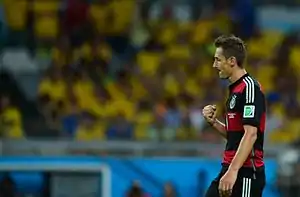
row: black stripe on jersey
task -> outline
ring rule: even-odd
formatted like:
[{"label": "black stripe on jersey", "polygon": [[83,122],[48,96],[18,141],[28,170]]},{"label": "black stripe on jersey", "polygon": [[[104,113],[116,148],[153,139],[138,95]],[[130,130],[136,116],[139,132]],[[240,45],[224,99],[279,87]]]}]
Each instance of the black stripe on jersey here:
[{"label": "black stripe on jersey", "polygon": [[[226,144],[226,150],[228,151],[237,150],[241,141],[242,138],[244,134],[244,132],[228,132],[227,135],[227,141],[231,142]],[[263,150],[263,145],[264,137],[263,133],[259,132],[257,132],[257,139],[254,145],[254,149],[257,150]]]}]

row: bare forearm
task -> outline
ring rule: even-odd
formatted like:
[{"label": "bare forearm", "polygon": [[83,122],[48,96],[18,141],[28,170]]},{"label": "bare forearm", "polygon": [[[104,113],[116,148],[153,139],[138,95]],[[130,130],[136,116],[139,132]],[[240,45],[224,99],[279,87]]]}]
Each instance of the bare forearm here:
[{"label": "bare forearm", "polygon": [[216,120],[212,126],[219,132],[222,137],[226,138],[227,136],[226,131],[225,124],[218,120]]},{"label": "bare forearm", "polygon": [[239,146],[235,156],[231,163],[230,168],[233,170],[239,170],[243,165],[249,156],[252,150],[254,144],[257,138],[257,135],[253,134],[245,134],[242,139]]}]

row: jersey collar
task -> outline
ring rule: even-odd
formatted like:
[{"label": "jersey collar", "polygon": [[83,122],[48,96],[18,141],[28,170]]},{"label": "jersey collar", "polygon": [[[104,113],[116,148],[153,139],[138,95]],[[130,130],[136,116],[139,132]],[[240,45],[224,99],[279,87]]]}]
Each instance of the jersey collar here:
[{"label": "jersey collar", "polygon": [[231,90],[235,87],[242,82],[245,77],[249,76],[249,74],[247,73],[243,75],[243,76],[233,83],[229,85],[229,89]]}]

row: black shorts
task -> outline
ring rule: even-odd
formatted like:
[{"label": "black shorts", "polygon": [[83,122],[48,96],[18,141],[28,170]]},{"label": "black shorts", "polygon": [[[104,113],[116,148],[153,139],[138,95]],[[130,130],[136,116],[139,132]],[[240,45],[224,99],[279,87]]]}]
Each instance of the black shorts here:
[{"label": "black shorts", "polygon": [[[255,174],[252,168],[242,168],[239,170],[237,179],[235,185],[234,185],[231,197],[262,197],[264,187],[266,182],[265,177],[265,172],[264,167],[263,167],[256,169],[256,170]],[[206,193],[205,197],[219,197],[219,192],[218,188],[219,186],[219,182],[222,177],[226,172],[228,168],[229,167],[223,167],[217,178],[212,181]]]}]

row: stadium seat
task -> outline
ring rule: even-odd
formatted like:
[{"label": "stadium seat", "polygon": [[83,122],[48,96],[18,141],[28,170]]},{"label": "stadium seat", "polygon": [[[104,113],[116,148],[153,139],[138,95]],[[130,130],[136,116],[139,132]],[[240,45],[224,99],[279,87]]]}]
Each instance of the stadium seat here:
[{"label": "stadium seat", "polygon": [[19,31],[24,30],[26,29],[27,15],[27,1],[23,0],[18,1],[12,0],[6,0],[2,3],[4,3],[5,15],[8,26],[13,30]]},{"label": "stadium seat", "polygon": [[150,125],[154,120],[153,113],[149,112],[139,112],[141,113],[137,113],[135,118],[134,121],[136,124],[134,132],[135,134],[135,138],[138,140],[144,140],[148,139],[148,134],[147,130],[149,129]]},{"label": "stadium seat", "polygon": [[248,51],[248,55],[249,57],[260,58],[271,58],[271,57],[273,53],[272,53],[281,42],[283,38],[283,36],[281,33],[274,31],[263,31],[261,35],[259,37],[250,39],[250,40],[247,44]]},{"label": "stadium seat", "polygon": [[104,140],[105,138],[106,125],[104,122],[100,121],[97,121],[93,123],[93,126],[88,128],[83,125],[80,125],[76,132],[76,134],[75,139],[79,141],[95,141]]},{"label": "stadium seat", "polygon": [[184,141],[194,139],[196,139],[196,137],[200,138],[198,137],[201,137],[196,135],[198,134],[197,133],[194,129],[182,127],[178,129],[176,135],[176,139]]},{"label": "stadium seat", "polygon": [[282,117],[282,119],[285,115],[285,108],[283,104],[279,102],[274,104],[273,104],[270,109],[270,110],[275,116]]},{"label": "stadium seat", "polygon": [[272,51],[276,46],[280,45],[280,44],[282,41],[284,37],[284,35],[280,32],[276,31],[266,30],[267,31],[263,31],[262,34],[263,41],[269,50]]},{"label": "stadium seat", "polygon": [[298,74],[299,77],[300,73],[300,62],[299,64],[300,60],[300,47],[295,47],[291,49],[291,52],[289,58],[290,63],[293,68],[295,68],[295,69]]},{"label": "stadium seat", "polygon": [[134,101],[138,101],[141,100],[141,99],[146,97],[147,93],[147,91],[143,85],[141,83],[136,77],[132,77],[130,80],[132,88],[132,98],[130,98]]},{"label": "stadium seat", "polygon": [[137,58],[137,63],[141,71],[141,73],[148,75],[152,75],[156,73],[157,70],[160,65],[161,61],[161,56],[159,53],[147,52],[143,51],[143,52],[138,53]]},{"label": "stadium seat", "polygon": [[139,112],[135,118],[135,120],[134,121],[139,124],[149,124],[153,122],[154,121],[154,117],[152,111],[146,112],[148,111],[142,111],[140,112]]},{"label": "stadium seat", "polygon": [[[298,118],[290,118],[286,123],[282,129],[275,131],[273,131],[270,135],[271,142],[276,143],[291,143],[293,142],[300,137],[300,119]],[[274,113],[276,113],[275,111]]]},{"label": "stadium seat", "polygon": [[271,134],[270,132],[270,142],[274,144],[285,144],[293,142],[294,138],[294,136],[289,131],[285,130],[279,130],[275,131],[274,130]]},{"label": "stadium seat", "polygon": [[133,0],[121,0],[117,1],[112,1],[112,3],[110,5],[110,9],[112,10],[114,18],[114,23],[111,25],[113,26],[112,33],[117,34],[121,34],[127,31],[127,29],[128,29],[132,19],[135,12],[135,1]]},{"label": "stadium seat", "polygon": [[229,34],[232,27],[231,26],[231,21],[230,17],[226,11],[221,11],[221,12],[215,15],[214,18],[213,25],[215,28],[216,26],[218,30],[222,32],[227,34],[228,32]]},{"label": "stadium seat", "polygon": [[66,57],[66,53],[65,55],[64,51],[62,51],[56,47],[54,47],[51,49],[51,53],[52,59],[55,63],[57,66],[61,66],[65,65],[67,61]]},{"label": "stadium seat", "polygon": [[184,86],[187,93],[193,96],[195,96],[202,97],[200,96],[204,93],[200,90],[202,90],[200,87],[199,83],[198,83],[196,78],[190,77],[189,77],[186,82],[185,86]]},{"label": "stadium seat", "polygon": [[181,33],[187,33],[193,30],[194,28],[194,23],[192,22],[182,22],[178,24],[178,32]]},{"label": "stadium seat", "polygon": [[196,22],[194,30],[192,34],[191,41],[191,43],[198,45],[207,42],[208,38],[210,37],[213,26],[213,22],[212,21],[204,20],[202,21],[200,21]]},{"label": "stadium seat", "polygon": [[261,84],[263,88],[266,93],[270,92],[274,89],[274,85],[273,78],[275,76],[276,72],[276,67],[272,65],[261,65],[258,70],[258,71],[255,76],[257,79]]},{"label": "stadium seat", "polygon": [[56,14],[46,15],[42,14],[44,15],[37,15],[35,19],[35,32],[37,37],[43,39],[55,39],[58,34],[58,16],[57,18]]},{"label": "stadium seat", "polygon": [[108,6],[96,4],[92,4],[90,7],[89,12],[90,18],[94,21],[96,28],[99,33],[103,33],[107,31],[108,29],[108,24],[107,20],[110,11]]},{"label": "stadium seat", "polygon": [[248,55],[254,58],[268,58],[273,53],[270,53],[271,49],[269,49],[269,48],[263,40],[263,38],[259,37],[260,38],[255,38],[250,40],[247,45],[248,51]]},{"label": "stadium seat", "polygon": [[170,74],[167,74],[164,78],[163,82],[164,84],[164,89],[167,95],[170,96],[178,96],[180,92],[180,85],[174,76]]},{"label": "stadium seat", "polygon": [[191,51],[189,46],[187,45],[170,45],[167,50],[166,52],[166,56],[170,58],[179,59],[186,59],[186,60],[190,58],[191,58]]},{"label": "stadium seat", "polygon": [[141,124],[136,124],[134,130],[134,134],[135,140],[141,141],[146,140],[150,139],[149,138],[147,131],[149,129],[149,125]]},{"label": "stadium seat", "polygon": [[54,0],[50,1],[33,1],[33,6],[32,8],[35,13],[52,12],[57,12],[59,8],[60,4],[60,1]]},{"label": "stadium seat", "polygon": [[35,1],[34,0],[32,9],[34,13],[35,21],[35,32],[37,37],[42,39],[55,38],[58,34],[58,11],[60,3],[60,1]]},{"label": "stadium seat", "polygon": [[296,118],[292,118],[289,123],[288,126],[289,124],[289,129],[294,132],[298,134],[300,134],[300,118],[298,117],[294,117]]},{"label": "stadium seat", "polygon": [[176,133],[176,139],[181,140],[186,140],[187,138],[187,133],[186,129],[182,128],[179,128],[177,132]]},{"label": "stadium seat", "polygon": [[159,25],[158,35],[158,42],[166,46],[167,46],[175,42],[177,35],[177,25],[171,22],[162,22],[164,23]]},{"label": "stadium seat", "polygon": [[199,68],[197,72],[197,76],[203,80],[206,80],[211,79],[215,71],[214,70],[213,68],[212,70],[212,65],[206,64],[202,64],[204,65],[199,65]]}]

